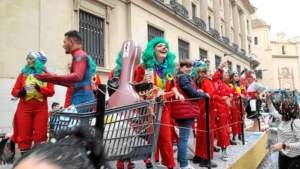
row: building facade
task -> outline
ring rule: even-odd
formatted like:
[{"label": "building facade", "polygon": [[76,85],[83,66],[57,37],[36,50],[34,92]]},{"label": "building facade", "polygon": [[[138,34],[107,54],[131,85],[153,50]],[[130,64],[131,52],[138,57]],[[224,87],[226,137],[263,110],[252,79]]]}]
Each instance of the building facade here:
[{"label": "building facade", "polygon": [[260,64],[256,71],[256,74],[259,81],[266,86],[271,89],[288,89],[292,90],[296,89],[299,90],[300,88],[297,84],[300,84],[299,71],[299,48],[300,42],[298,37],[296,37],[286,40],[286,35],[283,31],[277,34],[277,41],[270,41],[270,37],[269,34],[271,26],[264,21],[260,19],[259,20],[255,14],[253,15],[252,24],[253,46],[253,51],[258,57]]},{"label": "building facade", "polygon": [[[201,59],[208,58],[211,62],[211,67],[215,68],[223,61],[227,60],[230,69],[240,71],[244,69],[254,69],[259,63],[252,53],[251,15],[255,12],[248,0],[65,0],[61,1],[53,0],[1,0],[0,5],[0,76],[1,93],[0,112],[12,117],[17,104],[9,101],[11,97],[10,92],[16,78],[25,63],[26,54],[34,50],[43,50],[48,57],[47,68],[57,74],[65,74],[69,72],[69,66],[71,62],[71,56],[65,54],[62,48],[64,33],[72,29],[78,30],[82,33],[84,50],[93,57],[98,67],[102,82],[106,82],[109,71],[115,67],[115,61],[117,54],[120,50],[123,42],[127,39],[134,39],[144,48],[149,40],[157,36],[164,37],[170,44],[170,50],[177,55],[177,60],[184,58],[195,59]],[[57,101],[63,104],[66,88],[56,86],[56,95],[48,102]],[[6,120],[3,124],[0,119],[0,124],[11,125]],[[231,54],[233,55],[224,57],[224,54]]]}]

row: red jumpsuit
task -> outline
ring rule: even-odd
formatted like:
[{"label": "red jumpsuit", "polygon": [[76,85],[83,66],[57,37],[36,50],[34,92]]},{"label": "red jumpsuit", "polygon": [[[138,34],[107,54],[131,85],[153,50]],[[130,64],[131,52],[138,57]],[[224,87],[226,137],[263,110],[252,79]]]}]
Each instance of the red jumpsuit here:
[{"label": "red jumpsuit", "polygon": [[[55,92],[54,89],[54,85],[50,83],[44,83],[37,80],[37,85],[39,85],[39,90],[35,89],[33,93],[28,93],[24,96],[20,98],[14,118],[14,141],[17,143],[20,150],[25,150],[30,149],[32,145],[32,140],[36,144],[43,142],[47,140],[48,111],[48,107],[47,98],[53,96]],[[23,90],[24,85],[28,75],[27,74],[20,74],[17,79],[11,93],[15,97],[19,97],[19,92]]]},{"label": "red jumpsuit", "polygon": [[[231,117],[231,124],[232,134],[242,134],[242,130],[241,123],[239,123],[242,119],[240,117],[240,105],[241,107],[240,98],[233,98],[231,112],[232,116]],[[244,90],[243,86],[235,86],[231,84],[230,85],[230,86],[234,92],[235,93],[243,94],[245,97],[247,94],[245,90]],[[244,116],[244,111],[243,102],[242,105],[242,116]]]},{"label": "red jumpsuit", "polygon": [[[222,148],[225,148],[230,145],[230,129],[229,125],[231,117],[231,108],[226,105],[228,104],[220,104],[219,106],[219,110],[217,114],[216,123],[218,129],[216,130],[217,134],[217,139],[220,144],[221,149]],[[236,96],[234,97],[238,96],[236,92],[235,94],[230,87],[228,83],[223,82],[220,78],[222,77],[223,73],[219,68],[213,76],[213,81],[215,86],[218,91],[220,96],[222,97],[227,96],[227,97]]]},{"label": "red jumpsuit", "polygon": [[[216,90],[214,85],[210,79],[204,78],[202,84],[201,89],[202,89],[204,93],[208,93],[210,97],[209,107],[210,123],[210,138],[211,144],[210,142],[211,155],[211,159],[215,158],[214,157],[214,134],[216,115],[218,111],[219,107],[219,105],[226,104],[226,100],[219,96],[218,91]],[[206,111],[205,100],[200,100],[200,117],[196,119],[198,120],[197,121],[196,142],[195,155],[204,159],[208,159],[207,152],[207,138],[205,130],[206,132]]]},{"label": "red jumpsuit", "polygon": [[[171,117],[170,107],[170,103],[165,103],[165,106],[163,107],[159,135],[157,144],[157,148],[156,155],[155,159],[158,160],[159,154],[160,153],[162,160],[162,164],[166,166],[167,168],[171,168],[176,166],[176,164],[174,160],[173,143],[174,133],[174,128],[170,126],[174,125],[173,124],[173,121]],[[169,92],[174,86],[174,85],[171,80],[167,80],[164,85],[165,85],[165,92]],[[160,86],[158,84],[159,79],[157,78],[158,76],[156,72],[156,69],[154,67],[154,82],[156,86]],[[136,72],[138,77],[139,76],[143,77],[145,72],[143,71],[138,71],[140,72]]]}]

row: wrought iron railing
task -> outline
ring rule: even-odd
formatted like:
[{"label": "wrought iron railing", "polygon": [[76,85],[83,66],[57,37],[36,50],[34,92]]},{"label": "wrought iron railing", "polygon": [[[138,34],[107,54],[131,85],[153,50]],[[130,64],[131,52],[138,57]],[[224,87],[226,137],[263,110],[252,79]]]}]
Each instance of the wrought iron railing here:
[{"label": "wrought iron railing", "polygon": [[232,48],[237,52],[239,48],[239,46],[237,44],[233,43],[232,44]]},{"label": "wrought iron railing", "polygon": [[170,4],[174,11],[174,12],[179,14],[186,18],[188,18],[188,12],[184,6],[178,3],[173,0],[170,0]]},{"label": "wrought iron railing", "polygon": [[201,29],[206,30],[206,24],[202,19],[197,17],[193,17],[193,20],[196,26]]}]

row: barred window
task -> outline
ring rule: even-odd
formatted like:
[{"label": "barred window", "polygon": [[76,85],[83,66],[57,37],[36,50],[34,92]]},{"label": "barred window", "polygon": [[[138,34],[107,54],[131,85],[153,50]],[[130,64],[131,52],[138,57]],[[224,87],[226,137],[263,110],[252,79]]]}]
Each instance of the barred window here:
[{"label": "barred window", "polygon": [[199,51],[200,55],[200,60],[202,60],[202,61],[207,58],[207,51],[200,48],[199,50],[200,52]]},{"label": "barred window", "polygon": [[240,73],[241,73],[241,66],[239,65],[237,65],[237,72]]},{"label": "barred window", "polygon": [[164,32],[156,28],[149,25],[148,26],[148,42],[152,40],[153,38],[158,37],[164,37]]},{"label": "barred window", "polygon": [[80,11],[79,16],[79,31],[82,35],[83,39],[83,47],[85,52],[93,58],[97,66],[104,67],[104,20],[100,18],[90,14],[83,11]]},{"label": "barred window", "polygon": [[189,43],[182,40],[178,39],[179,53],[179,60],[184,59],[189,59]]},{"label": "barred window", "polygon": [[220,57],[216,55],[215,56],[215,68],[217,68],[221,63],[221,57]]},{"label": "barred window", "polygon": [[232,70],[232,62],[228,61],[227,60],[228,67],[231,72]]}]

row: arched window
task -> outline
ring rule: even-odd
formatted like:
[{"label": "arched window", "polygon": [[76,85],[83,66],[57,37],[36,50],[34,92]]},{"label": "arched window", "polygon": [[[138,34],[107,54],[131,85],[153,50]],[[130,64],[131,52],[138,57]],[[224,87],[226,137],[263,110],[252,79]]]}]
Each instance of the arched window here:
[{"label": "arched window", "polygon": [[286,54],[285,47],[286,46],[282,46],[282,54]]},{"label": "arched window", "polygon": [[254,39],[254,44],[257,45],[258,45],[258,38],[256,36]]}]

